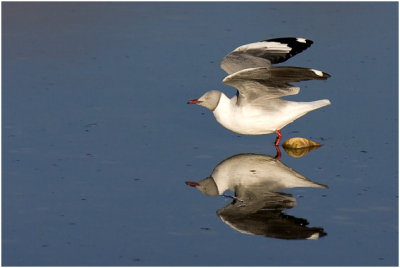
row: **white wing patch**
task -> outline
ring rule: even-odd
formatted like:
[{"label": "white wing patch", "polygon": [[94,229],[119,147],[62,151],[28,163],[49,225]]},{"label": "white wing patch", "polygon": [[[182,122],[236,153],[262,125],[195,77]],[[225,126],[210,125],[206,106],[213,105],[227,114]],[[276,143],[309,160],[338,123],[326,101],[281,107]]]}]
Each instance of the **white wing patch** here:
[{"label": "white wing patch", "polygon": [[305,239],[309,240],[316,240],[320,237],[319,233],[315,233],[311,235],[311,236]]},{"label": "white wing patch", "polygon": [[263,41],[265,42],[257,42],[244,45],[241,46],[235,49],[234,51],[238,52],[240,51],[244,51],[256,49],[275,50],[279,50],[286,53],[290,52],[293,49],[286,44],[285,44],[278,42],[267,42]]},{"label": "white wing patch", "polygon": [[323,72],[318,70],[312,69],[310,70],[312,71],[317,75],[321,77],[323,76]]},{"label": "white wing patch", "polygon": [[302,38],[296,38],[296,42],[297,41],[301,43],[306,43],[306,39]]}]

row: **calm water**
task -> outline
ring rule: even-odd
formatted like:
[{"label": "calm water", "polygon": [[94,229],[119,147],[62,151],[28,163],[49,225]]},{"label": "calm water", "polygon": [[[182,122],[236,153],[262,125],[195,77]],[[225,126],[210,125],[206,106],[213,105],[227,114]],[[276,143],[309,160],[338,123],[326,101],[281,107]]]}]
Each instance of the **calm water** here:
[{"label": "calm water", "polygon": [[[2,3],[2,106],[2,265],[34,265],[113,265],[262,265],[398,265],[398,3],[72,3]],[[282,190],[268,199],[277,209],[239,212],[242,206],[228,197],[206,195],[186,185],[184,181],[199,181],[210,175],[219,163],[237,154],[259,154],[268,158],[275,156],[274,135],[256,136],[239,136],[218,125],[208,110],[187,105],[185,101],[198,97],[210,89],[220,89],[232,96],[235,91],[221,82],[225,74],[218,66],[222,57],[239,45],[280,36],[297,36],[315,40],[313,46],[284,64],[323,70],[333,76],[327,81],[302,82],[302,92],[290,99],[301,100],[331,99],[332,105],[311,113],[283,129],[283,140],[298,135],[320,142],[323,146],[300,158],[294,158],[282,150],[281,162],[312,181],[330,188],[294,188]],[[315,240],[297,240],[281,239],[284,225],[295,229],[297,234],[307,229],[319,230],[321,237]]]}]

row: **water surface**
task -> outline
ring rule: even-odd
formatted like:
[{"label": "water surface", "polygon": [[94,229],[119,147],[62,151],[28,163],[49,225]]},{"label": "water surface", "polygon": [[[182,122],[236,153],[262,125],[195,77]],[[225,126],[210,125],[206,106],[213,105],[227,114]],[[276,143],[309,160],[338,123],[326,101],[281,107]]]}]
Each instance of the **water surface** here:
[{"label": "water surface", "polygon": [[[3,25],[2,30],[2,138],[2,265],[40,265],[119,266],[176,265],[322,265],[398,265],[398,4],[394,2],[374,3],[148,3],[28,3],[6,2],[2,4]],[[232,96],[236,91],[220,82],[225,75],[218,62],[230,51],[242,44],[282,36],[304,37],[314,41],[312,47],[288,61],[286,65],[315,68],[333,75],[328,81],[301,82],[301,93],[289,99],[306,101],[329,98],[333,105],[310,113],[283,129],[283,139],[298,136],[321,142],[323,146],[301,158],[294,158],[282,150],[281,162],[307,178],[330,188],[293,188],[280,191],[296,200],[296,205],[281,209],[286,218],[306,220],[309,227],[321,228],[325,234],[314,240],[301,239],[291,240],[241,232],[221,220],[217,213],[232,203],[232,198],[219,196],[210,197],[186,185],[184,181],[198,181],[210,175],[219,162],[238,154],[258,154],[275,157],[274,135],[256,136],[239,136],[218,125],[208,110],[187,105],[185,101],[201,96],[206,90],[219,89]]]}]

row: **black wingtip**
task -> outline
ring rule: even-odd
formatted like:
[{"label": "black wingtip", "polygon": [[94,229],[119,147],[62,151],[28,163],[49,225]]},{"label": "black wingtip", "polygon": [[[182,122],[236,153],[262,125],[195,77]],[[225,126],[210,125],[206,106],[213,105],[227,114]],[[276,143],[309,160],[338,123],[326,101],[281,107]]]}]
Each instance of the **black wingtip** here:
[{"label": "black wingtip", "polygon": [[269,42],[278,42],[286,44],[293,48],[300,47],[301,47],[305,49],[309,47],[313,44],[313,41],[309,39],[296,37],[279,37],[281,38],[276,38],[264,40],[262,41]]},{"label": "black wingtip", "polygon": [[284,44],[285,44],[291,48],[291,50],[285,58],[275,63],[279,63],[285,61],[290,58],[300,53],[310,47],[313,43],[313,41],[305,38],[291,37],[282,37],[280,38],[275,38],[271,39],[263,40],[263,42],[278,42]]}]

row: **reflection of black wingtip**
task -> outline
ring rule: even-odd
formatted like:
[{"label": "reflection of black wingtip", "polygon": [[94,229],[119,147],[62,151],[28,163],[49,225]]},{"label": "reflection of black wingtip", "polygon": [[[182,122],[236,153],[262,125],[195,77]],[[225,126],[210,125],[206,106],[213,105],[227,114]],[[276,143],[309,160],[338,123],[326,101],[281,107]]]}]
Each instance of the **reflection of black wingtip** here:
[{"label": "reflection of black wingtip", "polygon": [[318,230],[309,237],[305,239],[309,240],[316,240],[327,235],[326,231],[325,233],[323,229],[318,227],[313,227],[318,229],[320,230]]},{"label": "reflection of black wingtip", "polygon": [[221,219],[221,220],[232,228],[242,233],[248,234],[259,235],[272,238],[290,240],[316,240],[327,235],[323,228],[319,227],[308,227],[308,220],[301,218],[297,218],[293,216],[285,214],[278,210],[261,210],[254,213],[236,213],[229,209],[222,209],[216,212]]}]

